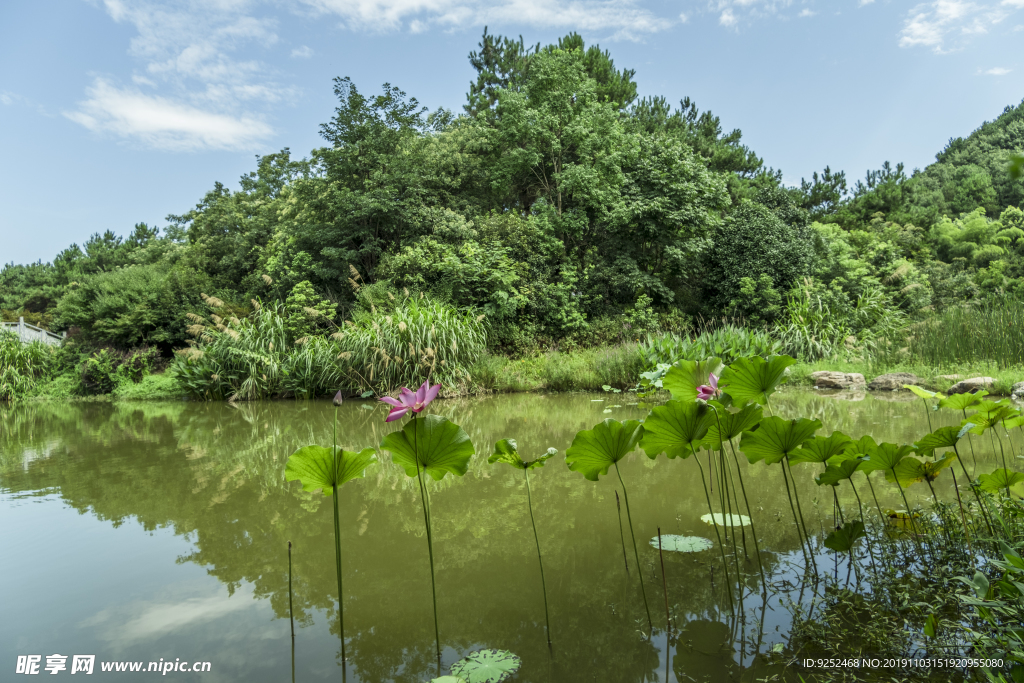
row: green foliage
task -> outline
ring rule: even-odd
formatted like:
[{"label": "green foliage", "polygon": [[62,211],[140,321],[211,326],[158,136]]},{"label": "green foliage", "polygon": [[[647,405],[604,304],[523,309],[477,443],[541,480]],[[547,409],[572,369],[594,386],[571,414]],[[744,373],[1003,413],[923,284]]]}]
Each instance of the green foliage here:
[{"label": "green foliage", "polygon": [[713,544],[710,540],[702,537],[690,536],[684,536],[672,534],[664,534],[659,537],[653,537],[650,541],[650,545],[656,549],[672,552],[681,552],[685,553],[700,552],[713,548]]},{"label": "green foliage", "polygon": [[39,381],[48,377],[53,370],[53,350],[41,342],[23,344],[16,333],[0,329],[0,401],[11,401],[25,397],[36,385]]},{"label": "green foliage", "polygon": [[505,650],[489,649],[483,649],[472,653],[452,665],[451,670],[452,675],[464,680],[468,683],[501,683],[511,677],[521,667],[521,660],[518,655]]},{"label": "green foliage", "polygon": [[851,552],[857,540],[865,536],[864,524],[859,520],[854,520],[842,525],[828,535],[823,542],[824,546],[836,552]]},{"label": "green foliage", "polygon": [[334,305],[324,298],[317,295],[308,281],[303,281],[293,287],[285,302],[285,308],[287,315],[284,325],[286,333],[291,340],[297,341],[323,331],[331,324],[336,311]]},{"label": "green foliage", "polygon": [[1004,489],[1008,490],[1012,487],[1024,481],[1024,474],[1001,468],[989,474],[984,474],[979,476],[978,481],[979,488],[985,491],[994,492]]},{"label": "green foliage", "polygon": [[693,401],[672,400],[661,406],[654,407],[644,422],[643,433],[640,448],[653,460],[663,453],[670,459],[678,457],[687,458],[694,452],[694,448],[705,438],[714,419],[713,411],[705,404],[699,404]]},{"label": "green foliage", "polygon": [[646,361],[648,370],[660,364],[671,364],[683,360],[695,361],[713,357],[721,358],[724,363],[730,363],[739,358],[750,356],[768,356],[777,354],[782,350],[781,344],[764,331],[740,326],[731,323],[724,322],[715,326],[706,326],[695,336],[667,333],[657,337],[649,336],[640,345],[639,351]]},{"label": "green foliage", "polygon": [[566,462],[570,470],[580,472],[589,480],[598,481],[600,475],[607,474],[609,468],[635,449],[644,434],[644,427],[639,421],[631,420],[621,422],[608,418],[591,429],[578,432],[566,452]]},{"label": "green foliage", "polygon": [[702,444],[705,448],[715,451],[721,451],[726,443],[747,431],[753,430],[761,421],[763,417],[763,409],[755,403],[748,403],[736,411],[728,411],[720,404],[714,402],[710,404],[716,409],[717,414],[716,418],[712,423]]},{"label": "green foliage", "polygon": [[156,349],[145,347],[126,351],[121,351],[109,348],[102,348],[88,355],[80,366],[80,387],[83,394],[110,394],[120,385],[128,383],[139,383],[157,364],[159,355]]},{"label": "green foliage", "polygon": [[471,377],[469,369],[485,350],[486,338],[481,316],[458,311],[450,305],[427,299],[408,297],[398,302],[389,314],[372,306],[370,311],[355,311],[353,320],[332,336],[344,363],[345,382],[362,390],[372,389],[379,395],[391,393],[403,386],[417,386],[429,378],[432,383],[440,383],[447,393],[464,393]]},{"label": "green foliage", "polygon": [[775,288],[771,277],[767,274],[762,273],[758,279],[743,276],[738,283],[738,297],[729,302],[726,312],[728,316],[743,318],[750,324],[754,326],[762,326],[773,322],[783,314],[782,296]]},{"label": "green foliage", "polygon": [[363,478],[367,467],[376,462],[375,451],[371,447],[358,452],[349,452],[336,447],[331,448],[314,445],[310,445],[298,449],[290,455],[286,464],[285,481],[300,481],[303,490],[311,492],[322,489],[324,496],[332,495],[334,489],[356,478]]},{"label": "green foliage", "polygon": [[519,469],[528,470],[538,468],[543,466],[545,461],[557,454],[557,450],[553,448],[548,448],[547,452],[543,455],[534,460],[524,462],[519,454],[516,441],[511,439],[502,439],[495,443],[495,451],[488,459],[488,463],[491,464],[498,462],[504,463]]},{"label": "green foliage", "polygon": [[749,358],[741,358],[726,367],[722,373],[720,380],[720,388],[731,397],[736,404],[751,402],[766,405],[768,398],[784,380],[786,369],[796,362],[793,358],[786,356],[773,356],[767,359],[757,356]]},{"label": "green foliage", "polygon": [[801,463],[817,463],[824,464],[844,453],[851,442],[851,438],[837,431],[827,437],[817,436],[806,442],[793,454],[789,458],[790,464]]},{"label": "green foliage", "polygon": [[762,419],[754,430],[743,433],[740,444],[741,449],[752,464],[762,460],[767,464],[775,464],[796,453],[798,449],[811,440],[815,432],[822,427],[821,421],[804,418],[788,420],[773,416]]},{"label": "green foliage", "polygon": [[416,477],[420,469],[438,482],[448,473],[462,477],[467,471],[469,462],[475,451],[469,436],[457,425],[440,416],[433,414],[408,420],[401,430],[386,435],[381,443],[381,449],[391,452],[393,461],[404,469],[408,477]]},{"label": "green foliage", "polygon": [[664,375],[662,379],[662,387],[670,392],[675,399],[686,401],[694,401],[698,396],[700,386],[709,384],[711,374],[721,373],[722,362],[716,357],[706,359],[699,362],[682,360],[672,365]]}]

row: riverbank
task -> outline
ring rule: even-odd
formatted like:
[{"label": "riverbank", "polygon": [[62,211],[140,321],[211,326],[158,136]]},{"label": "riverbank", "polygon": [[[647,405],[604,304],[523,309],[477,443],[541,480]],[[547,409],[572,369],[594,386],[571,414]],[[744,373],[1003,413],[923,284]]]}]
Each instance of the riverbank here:
[{"label": "riverbank", "polygon": [[[604,387],[626,391],[634,388],[646,367],[635,346],[622,345],[561,352],[554,351],[518,358],[485,353],[469,369],[471,379],[463,391],[467,395],[496,393],[604,391]],[[883,367],[875,362],[818,361],[813,363],[800,362],[789,369],[788,385],[809,388],[816,386],[811,374],[818,371],[862,374],[868,383],[880,375],[899,372],[910,373],[920,378],[922,386],[930,390],[946,392],[960,380],[975,377],[992,377],[995,381],[989,391],[992,395],[1010,396],[1014,384],[1024,381],[1024,367],[1000,368],[993,363],[977,363],[940,367],[911,363]],[[139,382],[121,381],[111,393],[89,396],[79,395],[77,377],[65,375],[40,383],[25,398],[31,400],[98,400],[103,401],[182,400],[187,396],[170,371],[146,374]]]}]

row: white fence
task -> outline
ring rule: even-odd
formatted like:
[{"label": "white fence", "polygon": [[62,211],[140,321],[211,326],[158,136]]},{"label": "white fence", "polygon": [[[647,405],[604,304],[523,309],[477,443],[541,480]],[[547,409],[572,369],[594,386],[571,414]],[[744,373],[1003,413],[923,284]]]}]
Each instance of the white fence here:
[{"label": "white fence", "polygon": [[4,322],[0,323],[0,329],[13,332],[18,335],[20,340],[24,343],[30,343],[34,341],[39,341],[51,345],[59,345],[66,337],[66,332],[61,335],[58,335],[42,328],[26,323],[22,316],[17,323],[11,322]]}]

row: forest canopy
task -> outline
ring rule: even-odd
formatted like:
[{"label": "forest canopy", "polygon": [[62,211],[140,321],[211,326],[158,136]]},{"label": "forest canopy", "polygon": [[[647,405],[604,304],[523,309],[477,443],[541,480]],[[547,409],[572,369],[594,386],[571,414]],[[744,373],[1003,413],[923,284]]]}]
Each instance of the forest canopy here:
[{"label": "forest canopy", "polygon": [[952,139],[927,168],[911,172],[887,162],[850,186],[844,173],[827,168],[791,188],[743,142],[741,130],[724,131],[719,118],[685,97],[676,106],[663,97],[638,98],[635,70],[616,65],[610,53],[572,33],[547,46],[485,33],[468,60],[477,72],[460,113],[426,107],[391,83],[370,94],[345,76],[334,80],[337,109],[319,129],[325,145],[298,159],[287,149],[261,157],[234,192],[220,183],[161,229],[140,223],[124,239],[109,230],[59,252],[50,263],[6,264],[0,272],[0,307],[6,320],[23,316],[91,346],[158,346],[165,355],[189,342],[189,314],[208,315],[207,297],[216,297],[233,316],[248,316],[261,301],[296,301],[323,313],[318,326],[339,325],[358,309],[417,293],[486,318],[488,347],[515,354],[542,347],[596,345],[726,317],[761,326],[783,323],[797,301],[815,301],[837,319],[853,321],[866,301],[909,317],[985,299],[1024,294],[1024,180],[1010,172],[1015,153],[1024,152],[1024,101],[963,138]]}]

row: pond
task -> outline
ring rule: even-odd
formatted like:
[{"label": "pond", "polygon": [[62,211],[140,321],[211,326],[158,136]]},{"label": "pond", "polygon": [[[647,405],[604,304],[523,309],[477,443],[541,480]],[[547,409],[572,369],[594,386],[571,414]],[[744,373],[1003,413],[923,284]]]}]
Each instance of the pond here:
[{"label": "pond", "polygon": [[[311,443],[330,444],[335,410],[328,401],[228,405],[224,403],[29,403],[3,408],[0,443],[0,594],[0,665],[8,673],[20,655],[68,655],[95,654],[97,679],[125,679],[123,674],[101,672],[100,662],[210,661],[207,673],[171,672],[180,681],[286,681],[291,675],[287,543],[294,546],[295,681],[341,680],[331,499],[284,482],[284,464],[292,450]],[[761,678],[781,666],[762,654],[786,640],[790,613],[779,603],[763,611],[757,559],[740,559],[745,589],[743,618],[731,618],[718,548],[694,553],[664,553],[667,595],[675,630],[667,639],[661,563],[649,540],[661,533],[715,538],[714,528],[701,521],[708,508],[695,462],[631,455],[621,464],[655,630],[650,638],[625,513],[620,527],[614,475],[592,483],[564,466],[564,453],[575,433],[607,418],[643,418],[647,411],[626,394],[520,394],[435,402],[430,408],[463,426],[478,449],[466,477],[430,483],[443,667],[480,648],[510,649],[524,661],[514,681],[692,681]],[[346,681],[423,683],[437,676],[426,538],[417,484],[385,457],[364,478],[346,485],[340,498],[345,567]],[[820,418],[826,428],[900,443],[916,441],[929,430],[922,402],[903,395],[837,395],[791,390],[772,397],[777,415]],[[772,583],[793,580],[802,558],[780,467],[745,466],[744,479]],[[525,459],[556,447],[560,454],[531,474],[536,521],[545,562],[554,646],[546,644],[541,586],[521,471],[485,461],[500,438],[515,438]],[[385,425],[386,406],[370,401],[350,401],[339,410],[338,441],[348,450],[377,445],[397,424]],[[821,536],[832,523],[832,491],[813,484],[819,465],[792,468],[808,528]],[[979,473],[998,467],[998,457],[978,439]],[[903,507],[893,486],[875,483],[882,507]],[[839,490],[843,509],[857,511],[849,486]],[[952,480],[946,475],[937,481],[939,496],[953,496]],[[932,413],[933,426],[958,422],[950,413]],[[919,501],[929,490],[916,485],[907,494]]]}]

